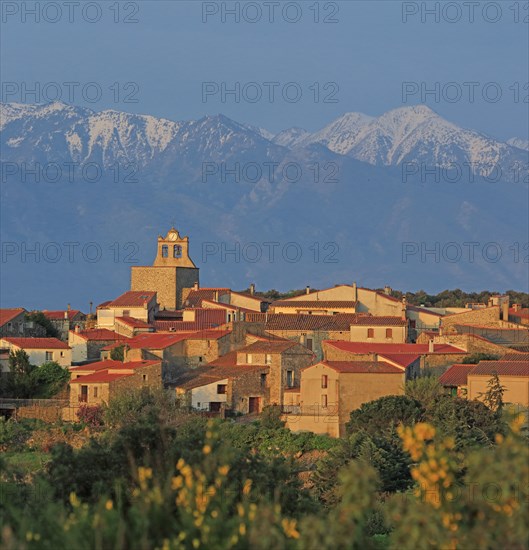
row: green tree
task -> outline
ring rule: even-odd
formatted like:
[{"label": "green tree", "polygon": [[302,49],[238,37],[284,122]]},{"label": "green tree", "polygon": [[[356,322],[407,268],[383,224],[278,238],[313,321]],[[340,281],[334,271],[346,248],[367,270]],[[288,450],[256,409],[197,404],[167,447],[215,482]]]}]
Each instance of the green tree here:
[{"label": "green tree", "polygon": [[429,409],[437,398],[443,393],[443,389],[436,377],[432,376],[420,376],[422,377],[407,381],[405,385],[405,392],[408,397],[422,404],[425,409]]},{"label": "green tree", "polygon": [[120,345],[118,346],[113,348],[110,353],[110,357],[112,360],[124,362],[124,350],[125,346],[124,345]]},{"label": "green tree", "polygon": [[36,391],[35,392],[35,396],[41,398],[50,398],[54,396],[64,389],[70,378],[69,370],[60,366],[57,362],[51,361],[44,363],[39,367],[33,370],[30,375],[33,379]]},{"label": "green tree", "polygon": [[483,401],[491,410],[501,414],[504,404],[503,398],[506,387],[501,384],[498,374],[495,370],[487,384],[487,391],[478,393],[478,398],[481,398]]},{"label": "green tree", "polygon": [[39,325],[45,329],[45,333],[46,337],[50,337],[59,338],[59,333],[51,321],[46,317],[42,311],[34,311],[25,314],[25,320],[31,322],[31,321]]},{"label": "green tree", "polygon": [[407,396],[386,396],[364,404],[358,409],[351,412],[350,419],[346,426],[347,433],[351,434],[358,431],[364,431],[373,435],[377,435],[382,433],[401,424],[410,425],[421,420],[424,413],[424,409],[418,401]]}]

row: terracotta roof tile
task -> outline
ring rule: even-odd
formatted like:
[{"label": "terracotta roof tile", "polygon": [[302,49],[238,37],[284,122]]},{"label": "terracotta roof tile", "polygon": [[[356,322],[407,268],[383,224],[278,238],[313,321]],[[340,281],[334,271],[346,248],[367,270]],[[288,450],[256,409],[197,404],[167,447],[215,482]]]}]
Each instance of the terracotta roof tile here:
[{"label": "terracotta roof tile", "polygon": [[153,325],[150,324],[142,320],[138,319],[129,316],[125,316],[123,317],[116,317],[116,319],[115,320],[133,328],[153,328]]},{"label": "terracotta roof tile", "polygon": [[115,332],[111,330],[102,328],[103,329],[93,329],[81,330],[77,332],[73,330],[70,331],[70,333],[75,334],[80,337],[86,340],[95,341],[109,341],[128,340],[128,338]]},{"label": "terracotta roof tile", "polygon": [[[347,352],[360,354],[361,353],[396,354],[396,353],[425,355],[429,353],[429,344],[410,344],[406,343],[396,344],[338,341],[325,340],[324,343]],[[439,354],[465,354],[468,353],[464,350],[448,344],[434,344],[434,353]]]},{"label": "terracotta roof tile", "polygon": [[4,309],[0,309],[0,327],[6,324],[22,313],[25,313],[26,310],[23,308],[8,308]]},{"label": "terracotta roof tile", "polygon": [[468,373],[476,366],[473,364],[454,364],[447,369],[439,379],[440,384],[444,386],[467,386],[467,379]]},{"label": "terracotta roof tile", "polygon": [[[48,319],[53,320],[62,320],[66,318],[69,320],[73,319],[77,315],[81,313],[80,310],[75,310],[69,309],[71,310],[42,310],[42,312]],[[67,314],[67,317],[64,315]]]},{"label": "terracotta roof tile", "polygon": [[65,343],[55,338],[38,338],[24,337],[20,338],[16,337],[0,337],[4,340],[17,347],[24,349],[70,349],[70,347]]},{"label": "terracotta roof tile", "polygon": [[476,365],[469,374],[471,375],[490,376],[496,371],[498,375],[511,376],[520,376],[529,377],[529,361],[482,361]]},{"label": "terracotta roof tile", "polygon": [[126,307],[142,307],[145,302],[149,302],[156,296],[156,292],[150,291],[128,291],[123,294],[117,298],[106,305],[105,307],[115,308]]}]

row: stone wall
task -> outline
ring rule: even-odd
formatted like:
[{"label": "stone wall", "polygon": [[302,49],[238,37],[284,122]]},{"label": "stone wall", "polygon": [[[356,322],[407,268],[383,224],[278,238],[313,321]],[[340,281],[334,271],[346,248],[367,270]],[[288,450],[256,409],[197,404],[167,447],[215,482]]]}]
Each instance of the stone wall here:
[{"label": "stone wall", "polygon": [[496,327],[500,326],[500,306],[494,306],[485,308],[478,309],[456,314],[449,315],[442,318],[440,327],[441,335],[446,335],[455,332],[454,325],[461,324],[473,324],[487,327]]}]

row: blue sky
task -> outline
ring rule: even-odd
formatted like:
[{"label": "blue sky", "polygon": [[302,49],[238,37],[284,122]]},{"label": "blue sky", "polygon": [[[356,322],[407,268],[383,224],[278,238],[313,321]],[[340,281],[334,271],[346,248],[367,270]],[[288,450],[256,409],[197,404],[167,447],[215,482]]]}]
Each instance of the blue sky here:
[{"label": "blue sky", "polygon": [[[215,10],[212,2],[159,0],[121,3],[118,17],[114,0],[98,2],[101,20],[89,24],[76,7],[71,24],[68,20],[68,8],[58,1],[63,13],[59,18],[47,2],[41,2],[41,22],[35,22],[32,14],[8,13],[3,5],[1,70],[3,82],[20,83],[79,82],[81,86],[95,81],[104,93],[96,103],[84,102],[81,93],[74,92],[74,103],[100,110],[110,108],[176,119],[190,119],[221,112],[237,120],[265,127],[274,132],[293,125],[315,130],[347,111],[360,111],[373,116],[403,105],[402,82],[412,82],[406,104],[425,102],[444,117],[463,126],[474,128],[502,139],[528,136],[528,93],[528,25],[520,21],[528,15],[523,2],[516,3],[521,13],[516,14],[510,2],[491,3],[502,10],[483,13],[482,4],[476,8],[472,24],[467,10],[462,10],[458,21],[451,23],[446,19],[458,19],[457,12],[440,13],[438,23],[431,14],[421,23],[421,3],[390,1],[298,2],[283,16],[284,1],[278,6],[274,22],[270,24],[266,6],[259,22],[246,22],[256,14],[249,2],[239,2],[241,21],[237,24],[229,13],[222,23],[221,8],[236,8],[236,2],[217,2],[218,13],[203,18],[203,10]],[[256,82],[263,93],[263,99],[253,104],[242,97],[238,103],[228,96],[224,104],[218,94],[202,99],[203,82],[215,82],[218,87]],[[292,104],[279,97],[270,103],[264,82],[278,82],[281,91],[288,82],[295,82],[304,96]],[[116,103],[110,88],[116,81],[121,92],[134,92],[134,88],[120,89],[128,82],[137,83],[136,103],[124,103],[122,93]],[[33,98],[17,90],[7,97],[3,88],[2,100],[33,102]],[[440,100],[421,95],[421,87],[431,88],[436,82],[441,90]],[[325,83],[338,84],[337,103],[322,103],[323,96],[336,88],[335,84],[323,90]],[[321,17],[336,19],[338,23],[314,23],[316,3]],[[469,102],[469,82],[474,82],[475,100]],[[320,101],[314,101],[314,83],[320,85]],[[126,16],[139,22],[126,24],[120,21]],[[451,102],[445,100],[461,92],[461,98]],[[499,90],[502,95],[498,102],[491,101]],[[96,18],[96,7],[86,18]],[[41,98],[51,97],[51,87]],[[286,22],[300,15],[297,23]],[[403,10],[410,14],[404,23]],[[248,89],[248,97],[258,88]],[[61,84],[61,94],[68,92]]]}]

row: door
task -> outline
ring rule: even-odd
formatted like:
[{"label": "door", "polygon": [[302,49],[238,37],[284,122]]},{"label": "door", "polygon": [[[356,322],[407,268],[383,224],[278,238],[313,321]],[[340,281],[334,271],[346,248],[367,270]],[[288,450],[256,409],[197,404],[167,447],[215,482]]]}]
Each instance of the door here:
[{"label": "door", "polygon": [[258,414],[260,411],[260,398],[258,397],[249,397],[249,414]]},{"label": "door", "polygon": [[83,402],[87,402],[88,398],[88,386],[86,385],[81,385],[81,390],[79,398],[79,401]]}]

